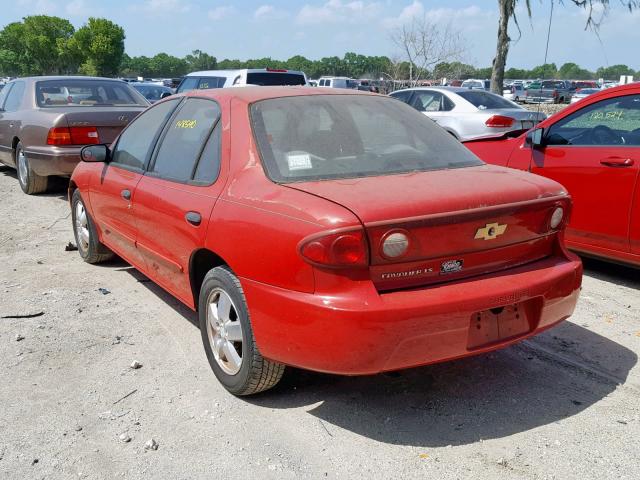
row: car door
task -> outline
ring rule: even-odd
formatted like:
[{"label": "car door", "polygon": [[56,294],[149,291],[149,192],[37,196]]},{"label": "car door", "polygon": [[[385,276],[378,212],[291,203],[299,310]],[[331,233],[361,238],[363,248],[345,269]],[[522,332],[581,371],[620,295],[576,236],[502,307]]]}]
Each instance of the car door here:
[{"label": "car door", "polygon": [[11,83],[12,87],[7,93],[2,106],[2,111],[0,111],[0,153],[2,162],[15,167],[15,160],[13,156],[13,138],[19,138],[18,134],[21,126],[20,111],[22,108],[25,89],[25,82],[18,80]]},{"label": "car door", "polygon": [[602,100],[591,104],[561,119],[548,128],[543,139],[544,148],[533,150],[532,171],[553,179],[564,185],[573,197],[574,206],[566,238],[578,249],[583,245],[622,252],[630,252],[629,238],[632,206],[640,165],[640,95],[627,95]]},{"label": "car door", "polygon": [[154,280],[184,302],[193,306],[193,298],[189,282],[190,259],[193,252],[204,246],[211,213],[224,184],[224,170],[221,166],[223,127],[227,120],[221,117],[221,108],[217,102],[209,99],[190,97],[183,103],[168,122],[153,155],[149,169],[138,185],[136,192],[135,211],[138,228],[137,246],[147,265],[147,270]]},{"label": "car door", "polygon": [[158,103],[141,114],[124,130],[118,138],[112,152],[110,161],[104,165],[99,178],[91,184],[89,194],[93,215],[102,234],[102,241],[131,264],[144,268],[144,262],[136,246],[137,230],[135,219],[135,202],[136,188],[143,175],[145,167],[164,124],[180,102],[179,98]]}]

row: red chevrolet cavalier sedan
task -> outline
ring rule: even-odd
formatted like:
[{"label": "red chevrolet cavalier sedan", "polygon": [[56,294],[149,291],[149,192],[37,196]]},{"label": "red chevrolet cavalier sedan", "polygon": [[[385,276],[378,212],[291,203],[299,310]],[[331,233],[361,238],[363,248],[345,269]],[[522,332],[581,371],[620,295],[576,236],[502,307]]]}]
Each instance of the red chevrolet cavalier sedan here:
[{"label": "red chevrolet cavalier sedan", "polygon": [[565,189],[553,181],[515,170],[486,165],[447,133],[414,109],[393,99],[363,92],[291,87],[246,87],[193,92],[156,103],[128,126],[111,146],[85,146],[82,162],[72,176],[69,193],[75,234],[81,257],[90,264],[104,260],[116,253],[199,313],[202,338],[209,363],[220,382],[233,394],[244,395],[263,391],[278,383],[286,365],[326,372],[355,375],[400,369],[471,355],[503,347],[551,327],[573,313],[582,278],[581,262],[564,248],[562,235],[572,205]]}]

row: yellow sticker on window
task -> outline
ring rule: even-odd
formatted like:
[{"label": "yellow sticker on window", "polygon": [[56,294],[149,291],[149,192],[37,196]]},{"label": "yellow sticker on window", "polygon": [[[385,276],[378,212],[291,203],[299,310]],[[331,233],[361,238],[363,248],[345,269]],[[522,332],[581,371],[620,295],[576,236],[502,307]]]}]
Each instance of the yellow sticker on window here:
[{"label": "yellow sticker on window", "polygon": [[625,112],[621,111],[611,111],[607,112],[597,111],[592,112],[589,119],[596,120],[604,120],[602,119],[611,120],[619,120],[623,118]]},{"label": "yellow sticker on window", "polygon": [[176,123],[175,128],[194,129],[197,123],[197,120],[193,119],[195,120],[180,120],[176,121]]}]

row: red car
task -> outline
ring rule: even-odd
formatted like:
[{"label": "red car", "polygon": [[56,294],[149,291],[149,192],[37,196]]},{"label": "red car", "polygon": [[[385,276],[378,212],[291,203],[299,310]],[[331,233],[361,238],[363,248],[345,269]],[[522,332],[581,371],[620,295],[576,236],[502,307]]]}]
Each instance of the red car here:
[{"label": "red car", "polygon": [[238,395],[256,393],[277,384],[286,365],[349,375],[370,374],[447,360],[500,348],[549,328],[573,314],[583,273],[579,259],[564,248],[562,234],[571,203],[566,191],[555,182],[523,172],[486,165],[421,113],[391,98],[363,92],[295,87],[245,87],[192,92],[160,101],[131,123],[112,146],[86,146],[71,180],[69,195],[79,253],[89,264],[107,259],[114,251],[198,313],[204,347],[214,373],[229,391]]},{"label": "red car", "polygon": [[566,233],[567,247],[584,254],[640,267],[640,84],[636,83],[609,89],[590,95],[540,123],[537,129],[522,134],[515,138],[486,138],[464,143],[468,148],[489,163],[530,171],[557,181],[567,188],[574,202],[574,207]]}]

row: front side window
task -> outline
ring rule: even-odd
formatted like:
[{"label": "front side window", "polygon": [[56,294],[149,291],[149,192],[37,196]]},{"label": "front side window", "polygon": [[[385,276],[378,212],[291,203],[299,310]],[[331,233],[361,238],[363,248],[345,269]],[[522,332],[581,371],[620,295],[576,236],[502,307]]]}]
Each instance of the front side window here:
[{"label": "front side window", "polygon": [[13,85],[7,96],[4,107],[4,111],[11,112],[17,111],[20,107],[24,93],[25,89],[25,82],[21,81],[16,81]]},{"label": "front side window", "polygon": [[[159,147],[150,171],[160,177],[181,182],[193,180],[197,164],[206,142],[219,119],[221,114],[220,108],[216,102],[210,100],[195,98],[189,98],[183,105],[167,126],[166,131]],[[212,154],[208,152],[206,161],[210,161]]]},{"label": "front side window", "polygon": [[481,165],[481,161],[466,148],[429,119],[412,108],[390,98],[353,95],[314,95],[271,99],[256,102],[251,107],[251,121],[263,163],[269,177],[277,182],[285,183],[294,181],[351,178],[370,176],[380,176],[398,173],[433,170]]},{"label": "front side window", "polygon": [[60,80],[54,80],[40,81],[36,83],[36,96],[37,104],[41,107],[57,107],[61,106],[78,107],[145,106],[149,106],[141,96],[126,83],[119,81],[72,79],[64,79]]},{"label": "front side window", "polygon": [[587,106],[555,123],[549,129],[544,142],[548,145],[582,145],[605,146],[615,145],[640,146],[640,95],[627,95],[603,100]]},{"label": "front side window", "polygon": [[117,144],[113,153],[111,163],[135,169],[142,169],[148,158],[159,133],[167,119],[179,103],[179,99],[172,99],[167,101],[159,103],[140,114],[122,133],[119,138]]}]

